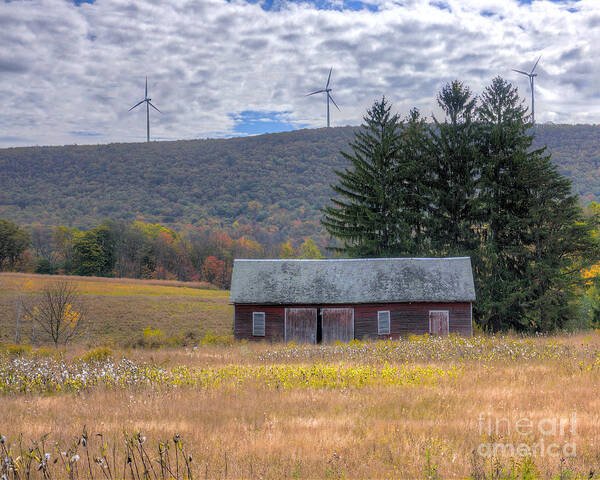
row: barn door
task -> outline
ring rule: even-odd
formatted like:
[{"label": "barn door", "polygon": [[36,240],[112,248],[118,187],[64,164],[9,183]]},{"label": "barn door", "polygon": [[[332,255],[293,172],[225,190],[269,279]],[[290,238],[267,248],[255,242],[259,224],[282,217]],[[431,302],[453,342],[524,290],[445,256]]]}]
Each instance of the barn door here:
[{"label": "barn door", "polygon": [[449,311],[429,311],[429,330],[431,334],[438,335],[447,335],[449,332]]},{"label": "barn door", "polygon": [[317,339],[317,309],[305,308],[286,308],[285,313],[285,341],[288,342],[315,344]]},{"label": "barn door", "polygon": [[351,308],[325,308],[321,310],[322,316],[322,343],[331,343],[335,341],[347,342],[354,339],[354,310]]}]

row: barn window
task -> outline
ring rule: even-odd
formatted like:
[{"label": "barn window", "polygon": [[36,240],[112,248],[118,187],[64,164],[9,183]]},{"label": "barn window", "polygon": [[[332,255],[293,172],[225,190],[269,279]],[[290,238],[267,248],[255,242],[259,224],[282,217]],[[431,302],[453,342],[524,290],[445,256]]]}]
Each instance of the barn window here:
[{"label": "barn window", "polygon": [[253,312],[253,336],[265,336],[265,312]]},{"label": "barn window", "polygon": [[390,311],[378,311],[378,334],[381,335],[390,334]]}]

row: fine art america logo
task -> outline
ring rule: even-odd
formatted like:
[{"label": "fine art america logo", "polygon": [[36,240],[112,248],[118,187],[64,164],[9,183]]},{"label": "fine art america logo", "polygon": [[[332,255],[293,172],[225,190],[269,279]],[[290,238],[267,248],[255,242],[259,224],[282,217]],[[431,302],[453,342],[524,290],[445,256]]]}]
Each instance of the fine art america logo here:
[{"label": "fine art america logo", "polygon": [[[550,457],[563,458],[576,456],[576,446],[572,439],[576,436],[577,424],[576,414],[572,413],[570,417],[544,418],[534,421],[527,417],[522,417],[517,419],[497,418],[489,414],[480,413],[478,421],[479,427],[479,434],[493,440],[480,444],[477,449],[477,453],[484,457],[518,456],[523,457]],[[532,443],[531,439],[536,439]]]}]

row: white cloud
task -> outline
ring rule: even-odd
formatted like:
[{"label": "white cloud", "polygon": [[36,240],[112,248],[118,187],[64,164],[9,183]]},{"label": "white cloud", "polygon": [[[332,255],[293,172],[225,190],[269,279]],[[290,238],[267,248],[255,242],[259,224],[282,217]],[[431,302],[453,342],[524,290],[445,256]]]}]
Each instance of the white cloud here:
[{"label": "white cloud", "polygon": [[[536,95],[536,116],[539,121],[600,123],[599,49],[600,35],[600,1],[588,0],[556,3],[542,0],[523,5],[515,0],[448,0],[441,2],[418,0],[378,2],[379,11],[318,10],[311,5],[281,2],[270,12],[241,0],[180,0],[165,2],[154,0],[101,0],[77,7],[64,0],[33,0],[0,3],[0,145],[86,143],[117,141],[143,141],[145,134],[145,111],[141,108],[128,113],[128,108],[142,98],[146,73],[153,103],[165,113],[151,112],[152,137],[173,139],[231,135],[240,111],[291,112],[287,117],[298,124],[322,126],[325,120],[324,99],[317,95],[306,98],[304,94],[324,86],[329,66],[333,66],[333,96],[343,111],[332,111],[333,125],[358,124],[364,112],[374,99],[385,94],[403,114],[416,105],[427,115],[435,112],[435,94],[446,82],[456,78],[466,81],[476,93],[499,74],[516,83],[524,97],[529,98],[527,79],[511,72],[511,68],[528,69],[540,54]],[[449,10],[432,4],[447,3]]]}]

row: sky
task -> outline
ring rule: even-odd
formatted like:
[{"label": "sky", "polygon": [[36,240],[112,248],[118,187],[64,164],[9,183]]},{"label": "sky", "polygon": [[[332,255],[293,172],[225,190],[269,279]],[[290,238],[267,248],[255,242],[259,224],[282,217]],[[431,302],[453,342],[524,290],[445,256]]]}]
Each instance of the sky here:
[{"label": "sky", "polygon": [[384,94],[402,116],[415,106],[426,116],[441,116],[434,99],[444,84],[455,79],[463,80],[477,95],[499,74],[515,84],[529,106],[530,98],[528,79],[510,69],[530,70],[539,55],[535,92],[537,122],[600,124],[600,0],[299,0],[6,0],[0,4],[0,147],[146,141],[145,107],[127,111],[144,97],[144,81],[148,75],[149,97],[161,113],[150,111],[151,139],[158,140],[228,137],[326,126],[325,96],[305,94],[324,87],[330,67],[332,94],[341,111],[332,108],[332,126],[357,125],[372,102]]}]

